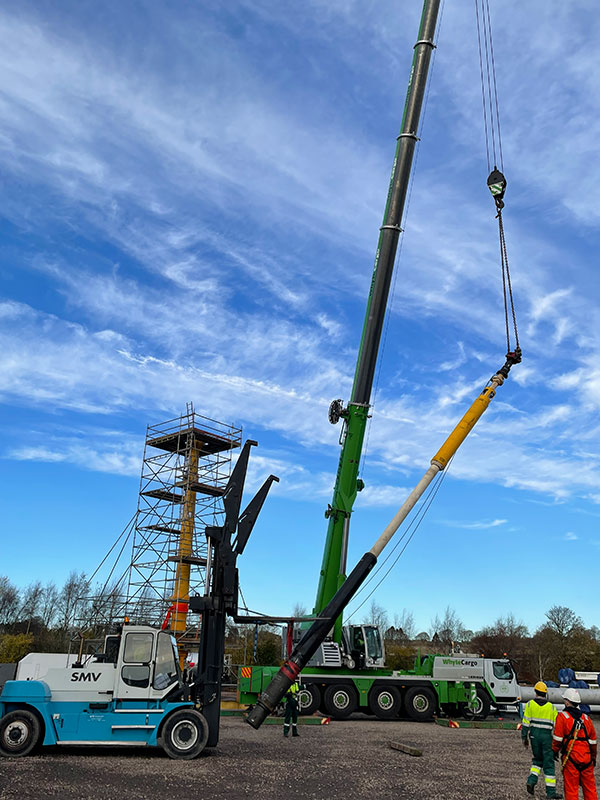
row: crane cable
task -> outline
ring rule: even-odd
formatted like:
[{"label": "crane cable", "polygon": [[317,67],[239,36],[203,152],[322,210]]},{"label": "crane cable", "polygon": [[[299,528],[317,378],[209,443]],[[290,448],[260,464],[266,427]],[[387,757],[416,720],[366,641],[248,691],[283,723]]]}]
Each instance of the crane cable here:
[{"label": "crane cable", "polygon": [[[498,219],[501,269],[502,278],[507,349],[506,364],[499,370],[506,378],[512,365],[521,362],[522,353],[519,342],[518,331],[502,213],[507,182],[503,172],[503,156],[496,74],[489,0],[475,0],[481,83],[483,116],[487,159],[489,174],[487,184],[494,200]],[[400,552],[385,573],[362,601],[349,615],[348,620],[358,612],[386,578],[392,570],[419,528],[447,473],[446,468],[440,480],[433,484],[420,510],[393,549],[356,594],[360,594],[382,569],[397,547],[408,537]],[[511,327],[514,334],[514,349],[511,349]]]},{"label": "crane cable", "polygon": [[[507,351],[507,358],[511,363],[519,363],[522,355],[519,342],[518,331],[502,213],[507,182],[503,172],[503,156],[495,62],[489,0],[475,0],[482,98],[482,104],[487,160],[489,173],[487,184],[495,203],[497,214],[499,233],[500,255],[503,289]],[[514,348],[511,347],[511,327],[514,334]]]}]

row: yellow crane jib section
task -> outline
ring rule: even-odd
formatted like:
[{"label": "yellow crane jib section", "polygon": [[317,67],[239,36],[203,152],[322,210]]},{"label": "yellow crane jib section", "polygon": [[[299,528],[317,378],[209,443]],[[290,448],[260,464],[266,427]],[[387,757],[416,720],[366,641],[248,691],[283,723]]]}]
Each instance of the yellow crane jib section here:
[{"label": "yellow crane jib section", "polygon": [[497,387],[502,385],[505,379],[502,374],[498,373],[491,378],[490,383],[476,399],[431,461],[432,465],[438,466],[440,470],[443,470],[488,407],[496,392]]}]

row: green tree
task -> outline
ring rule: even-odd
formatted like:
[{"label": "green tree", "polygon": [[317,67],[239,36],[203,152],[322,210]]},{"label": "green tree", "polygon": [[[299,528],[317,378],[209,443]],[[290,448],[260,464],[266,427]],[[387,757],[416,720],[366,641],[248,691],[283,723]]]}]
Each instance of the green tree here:
[{"label": "green tree", "polygon": [[15,663],[31,652],[34,639],[32,634],[21,633],[19,634],[6,634],[0,637],[0,663]]}]

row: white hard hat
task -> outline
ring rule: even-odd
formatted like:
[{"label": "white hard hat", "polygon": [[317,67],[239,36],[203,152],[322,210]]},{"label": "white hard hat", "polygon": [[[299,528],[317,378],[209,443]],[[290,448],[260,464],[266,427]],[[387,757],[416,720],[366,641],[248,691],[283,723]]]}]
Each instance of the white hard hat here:
[{"label": "white hard hat", "polygon": [[581,697],[579,693],[576,689],[571,688],[567,688],[562,695],[563,698],[575,704],[579,704],[581,701]]}]

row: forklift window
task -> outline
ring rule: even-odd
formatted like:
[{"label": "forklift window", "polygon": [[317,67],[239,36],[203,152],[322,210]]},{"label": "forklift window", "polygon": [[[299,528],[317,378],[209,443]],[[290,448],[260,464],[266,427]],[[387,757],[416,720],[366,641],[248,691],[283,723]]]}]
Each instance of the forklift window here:
[{"label": "forklift window", "polygon": [[141,688],[146,688],[149,686],[150,672],[149,666],[141,666],[125,665],[122,669],[121,675],[123,682],[129,686]]},{"label": "forklift window", "polygon": [[127,633],[126,638],[124,657],[124,662],[150,662],[152,657],[153,635],[150,633]]},{"label": "forklift window", "polygon": [[170,634],[161,633],[158,637],[158,641],[156,657],[156,663],[153,687],[158,690],[162,690],[178,679],[178,668],[172,643]]}]

